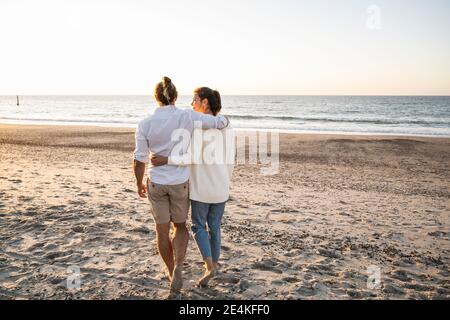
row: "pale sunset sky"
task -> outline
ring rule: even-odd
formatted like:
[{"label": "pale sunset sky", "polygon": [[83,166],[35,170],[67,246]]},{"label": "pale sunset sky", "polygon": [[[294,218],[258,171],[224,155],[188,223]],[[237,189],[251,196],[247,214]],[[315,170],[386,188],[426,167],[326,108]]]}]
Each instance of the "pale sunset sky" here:
[{"label": "pale sunset sky", "polygon": [[[341,0],[261,0],[191,0],[158,1],[154,0],[0,0],[0,94],[151,94],[155,83],[164,75],[170,76],[181,94],[190,94],[195,87],[204,85],[218,89],[222,94],[255,95],[450,95],[450,0]],[[373,5],[378,11],[368,10]]]}]

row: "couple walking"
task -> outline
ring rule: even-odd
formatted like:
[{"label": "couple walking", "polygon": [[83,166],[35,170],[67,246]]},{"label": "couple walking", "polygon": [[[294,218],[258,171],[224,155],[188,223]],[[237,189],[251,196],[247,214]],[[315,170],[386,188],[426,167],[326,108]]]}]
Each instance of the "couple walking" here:
[{"label": "couple walking", "polygon": [[[234,139],[228,118],[219,114],[221,110],[221,98],[219,92],[203,87],[195,89],[192,104],[193,110],[183,110],[175,106],[178,94],[175,86],[169,78],[165,77],[155,87],[154,96],[159,106],[154,113],[140,122],[136,131],[136,148],[134,152],[134,170],[137,181],[138,193],[140,197],[149,199],[156,227],[158,250],[167,268],[171,292],[178,293],[183,286],[183,264],[187,249],[189,234],[186,225],[189,207],[191,207],[192,230],[198,247],[205,263],[205,273],[198,282],[198,286],[206,286],[218,269],[221,244],[221,220],[224,213],[225,204],[229,197],[229,189],[234,160]],[[144,183],[145,168],[150,159],[148,178]],[[172,240],[170,236],[171,223],[174,231]]]}]

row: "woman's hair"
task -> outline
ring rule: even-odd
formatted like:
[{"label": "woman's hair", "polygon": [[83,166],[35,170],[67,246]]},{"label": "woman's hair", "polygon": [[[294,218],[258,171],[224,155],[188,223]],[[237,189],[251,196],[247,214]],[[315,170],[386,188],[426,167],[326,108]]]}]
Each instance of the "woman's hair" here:
[{"label": "woman's hair", "polygon": [[206,99],[208,100],[209,109],[215,117],[220,111],[222,107],[221,102],[221,97],[219,92],[215,90],[213,90],[207,87],[199,87],[201,88],[197,88],[194,92],[198,95],[201,100]]},{"label": "woman's hair", "polygon": [[155,88],[154,95],[157,101],[161,102],[164,105],[170,105],[174,103],[178,96],[178,94],[177,90],[175,86],[172,82],[170,78],[166,77],[163,77],[162,81],[161,81],[157,84]]}]

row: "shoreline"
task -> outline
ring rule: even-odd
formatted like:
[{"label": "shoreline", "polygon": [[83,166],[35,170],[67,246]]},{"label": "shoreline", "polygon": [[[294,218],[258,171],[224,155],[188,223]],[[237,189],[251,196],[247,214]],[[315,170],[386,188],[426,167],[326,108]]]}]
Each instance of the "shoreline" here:
[{"label": "shoreline", "polygon": [[[302,135],[313,136],[315,135],[324,137],[343,136],[373,138],[384,138],[388,137],[392,139],[401,138],[407,139],[412,138],[450,139],[450,135],[432,135],[410,134],[387,133],[369,132],[356,132],[334,131],[318,131],[270,129],[246,128],[232,128],[237,132],[265,132],[269,133],[274,132],[285,135]],[[62,127],[81,128],[91,128],[114,129],[122,130],[125,129],[134,131],[137,125],[126,125],[107,123],[103,124],[99,123],[87,123],[79,122],[81,123],[67,122],[45,122],[39,123],[25,122],[17,121],[19,122],[12,121],[14,122],[0,122],[0,131],[3,127],[7,128],[17,126],[21,127],[38,128],[53,127],[58,128]]]}]

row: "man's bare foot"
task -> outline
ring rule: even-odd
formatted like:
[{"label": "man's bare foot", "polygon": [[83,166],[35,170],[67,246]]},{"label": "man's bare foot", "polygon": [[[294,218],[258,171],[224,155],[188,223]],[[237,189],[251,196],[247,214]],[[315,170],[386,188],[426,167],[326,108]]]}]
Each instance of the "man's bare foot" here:
[{"label": "man's bare foot", "polygon": [[215,276],[216,272],[216,270],[214,269],[210,270],[206,270],[204,275],[198,282],[198,286],[200,287],[204,287],[208,285],[209,280],[213,278]]},{"label": "man's bare foot", "polygon": [[171,293],[172,292],[178,293],[181,289],[183,285],[182,272],[181,268],[176,266],[173,272],[173,276],[171,280],[170,289]]}]

